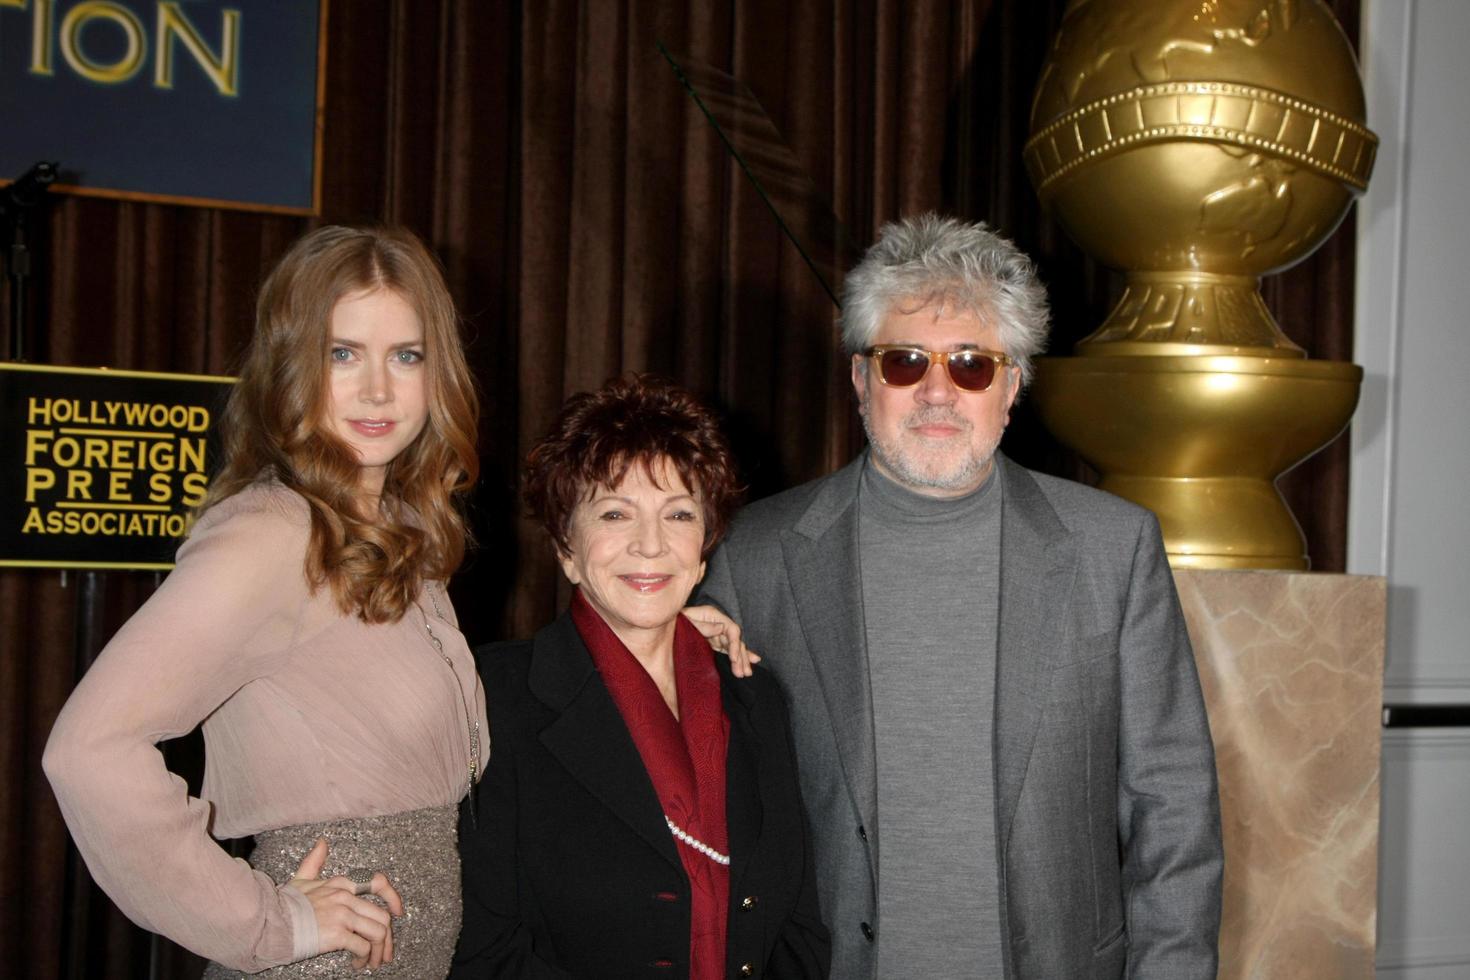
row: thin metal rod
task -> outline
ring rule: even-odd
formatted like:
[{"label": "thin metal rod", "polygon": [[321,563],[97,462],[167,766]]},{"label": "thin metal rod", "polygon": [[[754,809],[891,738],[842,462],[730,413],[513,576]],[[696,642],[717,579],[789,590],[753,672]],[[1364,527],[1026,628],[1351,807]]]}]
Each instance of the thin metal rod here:
[{"label": "thin metal rod", "polygon": [[31,255],[25,240],[25,213],[17,213],[14,217],[12,240],[9,246],[8,265],[10,285],[10,360],[18,362],[23,361],[25,353],[26,301],[26,283],[31,271]]},{"label": "thin metal rod", "polygon": [[[69,980],[82,980],[95,973],[88,961],[88,937],[94,902],[95,886],[74,844],[68,839],[65,860],[64,897],[62,934],[63,975]],[[102,582],[99,573],[94,571],[81,571],[75,575],[76,588],[74,610],[74,641],[73,648],[75,676],[79,680],[91,665],[97,653],[98,622]]]}]

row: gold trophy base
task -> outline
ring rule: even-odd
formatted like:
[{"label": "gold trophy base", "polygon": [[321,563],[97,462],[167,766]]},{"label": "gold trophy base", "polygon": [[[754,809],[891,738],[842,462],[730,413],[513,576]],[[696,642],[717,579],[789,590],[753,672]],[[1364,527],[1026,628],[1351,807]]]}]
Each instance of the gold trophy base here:
[{"label": "gold trophy base", "polygon": [[1276,478],[1330,442],[1347,424],[1357,403],[1363,369],[1350,363],[1309,360],[1298,357],[1108,355],[1092,345],[1085,356],[1038,359],[1034,400],[1048,430],[1102,474],[1101,488],[1151,509],[1159,518],[1171,564],[1175,567],[1305,569],[1310,565],[1301,532],[1275,485]]}]

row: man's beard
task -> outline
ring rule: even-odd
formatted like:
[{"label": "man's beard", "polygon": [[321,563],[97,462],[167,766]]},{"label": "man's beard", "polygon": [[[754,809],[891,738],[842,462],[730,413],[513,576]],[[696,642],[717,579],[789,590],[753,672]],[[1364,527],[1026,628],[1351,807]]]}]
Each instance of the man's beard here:
[{"label": "man's beard", "polygon": [[[975,425],[968,419],[942,406],[919,407],[901,419],[898,437],[892,440],[880,439],[871,425],[868,403],[864,399],[860,404],[860,413],[871,450],[885,469],[904,485],[919,492],[934,490],[957,492],[975,488],[988,472],[1000,440],[999,432],[989,444],[972,448],[969,441]],[[953,425],[964,433],[953,441],[962,444],[958,449],[937,450],[932,453],[919,452],[921,436],[912,435],[906,446],[902,435],[915,426],[935,423]]]}]

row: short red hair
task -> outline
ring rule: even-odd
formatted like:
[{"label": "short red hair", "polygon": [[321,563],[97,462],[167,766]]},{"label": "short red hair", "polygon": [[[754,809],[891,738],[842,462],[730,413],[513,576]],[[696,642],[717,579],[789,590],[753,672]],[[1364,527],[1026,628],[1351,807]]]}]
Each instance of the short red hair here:
[{"label": "short red hair", "polygon": [[722,538],[741,492],[733,456],[714,415],[689,392],[669,381],[647,374],[612,379],[596,392],[581,392],[568,398],[551,429],[528,454],[523,477],[523,495],[531,515],[544,526],[561,554],[569,553],[569,529],[574,509],[600,487],[617,487],[634,463],[644,466],[651,478],[657,479],[657,462],[665,459],[702,506],[705,530],[703,557],[707,558]]}]

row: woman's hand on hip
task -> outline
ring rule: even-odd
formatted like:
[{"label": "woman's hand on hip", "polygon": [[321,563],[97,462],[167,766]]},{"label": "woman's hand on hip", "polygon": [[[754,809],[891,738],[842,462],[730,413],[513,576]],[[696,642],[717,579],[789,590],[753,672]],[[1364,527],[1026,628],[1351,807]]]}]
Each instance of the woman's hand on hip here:
[{"label": "woman's hand on hip", "polygon": [[[401,916],[404,912],[402,899],[382,872],[373,872],[370,883],[361,884],[344,875],[323,879],[320,875],[328,854],[328,841],[320,838],[300,864],[290,884],[306,895],[316,915],[321,953],[345,949],[353,954],[353,969],[374,969],[393,959],[392,925],[390,915]],[[386,904],[386,908],[365,898],[367,894],[375,895]]]},{"label": "woman's hand on hip", "polygon": [[743,643],[741,628],[720,609],[712,605],[687,606],[682,612],[701,633],[715,650],[726,654],[731,661],[732,673],[739,678],[752,676],[754,664],[763,659]]}]

